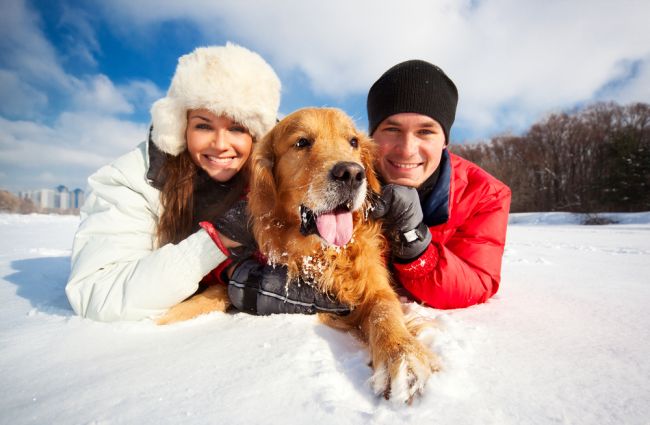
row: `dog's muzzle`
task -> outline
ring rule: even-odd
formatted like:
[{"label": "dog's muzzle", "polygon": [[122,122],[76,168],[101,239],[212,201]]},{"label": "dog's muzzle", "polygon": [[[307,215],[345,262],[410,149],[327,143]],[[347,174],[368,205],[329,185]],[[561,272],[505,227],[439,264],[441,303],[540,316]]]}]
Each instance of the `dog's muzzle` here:
[{"label": "dog's muzzle", "polygon": [[317,234],[330,245],[343,246],[351,240],[353,229],[353,219],[352,212],[360,207],[366,195],[366,175],[365,170],[359,163],[342,161],[333,165],[329,172],[327,186],[314,211],[303,204],[300,208],[301,224],[300,228],[301,234],[306,235]]}]

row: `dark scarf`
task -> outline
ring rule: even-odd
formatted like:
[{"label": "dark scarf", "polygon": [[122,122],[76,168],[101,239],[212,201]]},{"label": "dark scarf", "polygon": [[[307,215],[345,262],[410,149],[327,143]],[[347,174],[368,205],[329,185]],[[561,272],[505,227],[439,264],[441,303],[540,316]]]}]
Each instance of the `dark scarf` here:
[{"label": "dark scarf", "polygon": [[438,167],[427,180],[424,181],[417,189],[417,190],[421,204],[426,200],[433,190],[435,185],[438,181],[440,173],[440,168]]},{"label": "dark scarf", "polygon": [[434,174],[423,183],[418,190],[420,200],[424,215],[424,223],[430,226],[434,226],[448,222],[449,216],[450,182],[451,182],[451,163],[448,151],[444,148],[439,166]]}]

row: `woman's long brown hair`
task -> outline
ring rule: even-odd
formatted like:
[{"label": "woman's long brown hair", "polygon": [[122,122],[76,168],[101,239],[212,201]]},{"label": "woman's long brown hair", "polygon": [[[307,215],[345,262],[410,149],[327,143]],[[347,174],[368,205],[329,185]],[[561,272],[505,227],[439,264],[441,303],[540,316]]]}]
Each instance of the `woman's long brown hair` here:
[{"label": "woman's long brown hair", "polygon": [[194,185],[198,169],[187,150],[176,156],[168,155],[160,172],[164,178],[160,196],[162,208],[162,213],[157,224],[157,232],[158,246],[162,246],[168,243],[177,243],[189,236],[193,229]]}]

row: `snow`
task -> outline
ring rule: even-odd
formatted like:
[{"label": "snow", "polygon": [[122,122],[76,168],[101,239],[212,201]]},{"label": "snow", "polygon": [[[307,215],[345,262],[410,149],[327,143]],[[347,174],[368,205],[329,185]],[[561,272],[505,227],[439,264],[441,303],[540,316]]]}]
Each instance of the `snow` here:
[{"label": "snow", "polygon": [[96,323],[73,315],[63,290],[68,275],[70,248],[79,217],[35,215],[0,215],[0,373],[0,423],[5,424],[295,424],[649,424],[650,411],[650,213],[608,215],[623,225],[579,226],[580,217],[572,214],[513,214],[504,258],[502,288],[487,304],[460,310],[442,311],[410,305],[414,313],[434,318],[441,327],[423,335],[442,359],[443,369],[430,380],[423,398],[410,406],[397,406],[372,394],[367,351],[353,336],[321,325],[314,316],[281,315],[269,317],[216,313],[177,325],[158,327],[150,322]]}]

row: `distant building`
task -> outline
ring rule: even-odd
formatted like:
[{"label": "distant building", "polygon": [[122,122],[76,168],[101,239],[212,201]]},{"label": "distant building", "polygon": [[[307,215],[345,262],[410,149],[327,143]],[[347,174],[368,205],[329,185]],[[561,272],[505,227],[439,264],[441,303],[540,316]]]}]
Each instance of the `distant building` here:
[{"label": "distant building", "polygon": [[40,189],[42,190],[35,191],[32,200],[37,207],[43,209],[53,209],[57,208],[56,202],[57,200],[57,194],[54,190],[50,189]]},{"label": "distant building", "polygon": [[85,194],[83,190],[78,188],[71,193],[72,208],[77,209],[81,208],[85,200]]},{"label": "distant building", "polygon": [[63,185],[59,185],[56,189],[55,208],[61,210],[67,210],[71,208],[71,200],[70,193],[67,187]]},{"label": "distant building", "polygon": [[22,199],[30,199],[36,208],[43,211],[64,211],[78,209],[81,207],[85,199],[85,195],[84,191],[78,188],[71,192],[65,185],[60,185],[53,189],[43,189],[31,191],[24,191],[18,192],[18,197]]}]

